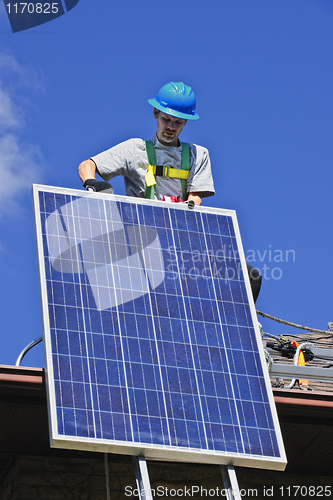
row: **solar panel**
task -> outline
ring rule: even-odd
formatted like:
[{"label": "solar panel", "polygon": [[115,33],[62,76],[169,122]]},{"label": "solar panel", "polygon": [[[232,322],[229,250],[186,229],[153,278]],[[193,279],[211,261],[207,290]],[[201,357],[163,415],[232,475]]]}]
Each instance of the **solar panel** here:
[{"label": "solar panel", "polygon": [[197,207],[190,211],[186,205],[34,185],[34,202],[43,315],[51,447],[56,447],[140,455],[154,459],[230,464],[283,470],[286,462],[284,450],[261,343],[235,211]]}]

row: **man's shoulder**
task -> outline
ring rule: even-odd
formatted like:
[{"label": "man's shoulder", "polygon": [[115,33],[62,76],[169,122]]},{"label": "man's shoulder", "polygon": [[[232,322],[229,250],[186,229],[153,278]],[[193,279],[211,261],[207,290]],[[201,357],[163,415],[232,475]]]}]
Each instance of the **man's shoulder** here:
[{"label": "man's shoulder", "polygon": [[131,138],[119,143],[115,146],[111,147],[108,151],[111,155],[115,155],[121,157],[126,157],[134,155],[136,157],[141,152],[145,152],[145,141],[140,138]]},{"label": "man's shoulder", "polygon": [[118,144],[117,146],[122,147],[145,147],[145,142],[143,139],[139,138],[130,138]]},{"label": "man's shoulder", "polygon": [[189,143],[190,149],[193,150],[202,155],[208,155],[209,153],[208,149],[206,147],[192,143]]},{"label": "man's shoulder", "polygon": [[96,163],[107,162],[111,162],[115,163],[123,161],[130,161],[131,159],[135,159],[142,156],[145,151],[145,141],[140,138],[132,138],[119,143],[100,153],[90,158]]}]

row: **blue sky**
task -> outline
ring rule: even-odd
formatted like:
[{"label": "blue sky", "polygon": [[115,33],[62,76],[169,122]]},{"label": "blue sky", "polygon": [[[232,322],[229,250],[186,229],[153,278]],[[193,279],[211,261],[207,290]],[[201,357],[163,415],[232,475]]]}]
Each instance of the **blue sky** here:
[{"label": "blue sky", "polygon": [[[155,131],[155,121],[147,99],[155,96],[159,88],[168,81],[183,81],[193,87],[197,97],[198,121],[186,125],[181,140],[204,145],[210,152],[217,195],[204,201],[205,205],[236,210],[248,262],[260,269],[264,278],[256,309],[286,320],[321,329],[333,320],[332,301],[333,266],[332,202],[333,126],[333,5],[331,0],[171,0],[166,4],[155,0],[112,2],[108,0],[80,0],[79,4],[64,16],[36,28],[13,34],[4,7],[0,3],[0,209],[1,337],[0,364],[13,364],[21,350],[42,333],[30,185],[35,183],[81,189],[76,167],[81,161],[130,137],[150,138]],[[26,357],[23,364],[29,366],[43,366],[42,346],[36,346]],[[298,333],[294,329],[263,319],[264,330],[275,334]],[[122,178],[112,182],[117,194],[124,194]]]}]

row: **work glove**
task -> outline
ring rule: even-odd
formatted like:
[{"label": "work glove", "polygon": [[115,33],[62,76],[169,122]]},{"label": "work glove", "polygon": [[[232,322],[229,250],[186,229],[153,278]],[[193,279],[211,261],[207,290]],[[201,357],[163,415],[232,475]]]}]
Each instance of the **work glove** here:
[{"label": "work glove", "polygon": [[183,203],[187,204],[189,209],[193,209],[195,205],[194,201],[192,200],[188,200],[190,201],[186,201]]},{"label": "work glove", "polygon": [[102,191],[106,191],[110,193],[113,193],[113,189],[110,183],[103,181],[98,181],[95,179],[87,179],[84,183],[83,185],[87,190],[92,189],[92,190],[97,192]]}]

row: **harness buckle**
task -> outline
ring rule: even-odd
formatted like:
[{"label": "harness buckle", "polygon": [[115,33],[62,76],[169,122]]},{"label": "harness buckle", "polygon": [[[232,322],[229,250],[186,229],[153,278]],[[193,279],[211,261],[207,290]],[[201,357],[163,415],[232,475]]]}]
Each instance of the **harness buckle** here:
[{"label": "harness buckle", "polygon": [[169,165],[165,165],[163,168],[163,178],[167,179],[171,178],[169,177],[170,169],[171,168],[173,168]]}]

